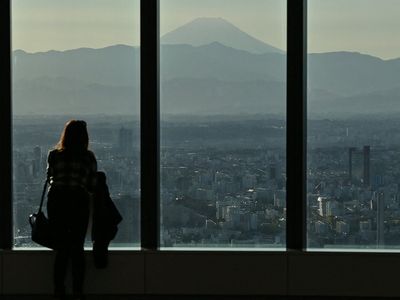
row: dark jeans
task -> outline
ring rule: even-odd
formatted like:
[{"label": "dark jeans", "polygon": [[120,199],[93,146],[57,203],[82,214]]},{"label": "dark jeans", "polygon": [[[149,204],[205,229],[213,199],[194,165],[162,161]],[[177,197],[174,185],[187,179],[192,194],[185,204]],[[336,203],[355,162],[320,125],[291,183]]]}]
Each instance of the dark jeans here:
[{"label": "dark jeans", "polygon": [[69,260],[71,260],[72,269],[73,291],[76,294],[81,294],[83,291],[83,285],[85,273],[84,244],[88,224],[89,210],[89,198],[88,193],[84,190],[79,188],[75,189],[55,187],[52,187],[48,195],[48,202],[47,206],[48,216],[51,225],[54,230],[56,238],[56,255],[54,265],[54,285],[56,293],[63,293],[65,290],[65,281],[67,268]]}]

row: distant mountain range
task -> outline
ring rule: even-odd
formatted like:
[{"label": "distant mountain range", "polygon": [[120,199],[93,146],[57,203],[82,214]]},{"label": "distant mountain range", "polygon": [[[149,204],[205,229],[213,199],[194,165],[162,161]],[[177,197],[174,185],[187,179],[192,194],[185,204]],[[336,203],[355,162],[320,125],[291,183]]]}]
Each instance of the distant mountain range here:
[{"label": "distant mountain range", "polygon": [[[193,21],[161,37],[161,107],[163,113],[196,114],[281,114],[285,112],[286,103],[286,57],[283,51],[253,38],[225,20],[213,18],[201,18]],[[83,48],[65,51],[51,51],[31,54],[20,50],[13,51],[13,109],[16,114],[104,113],[117,114],[138,114],[140,94],[140,48],[122,45],[115,45],[100,49]],[[386,60],[354,52],[334,52],[309,55],[309,112],[313,115],[332,115],[400,112],[400,59]]]}]

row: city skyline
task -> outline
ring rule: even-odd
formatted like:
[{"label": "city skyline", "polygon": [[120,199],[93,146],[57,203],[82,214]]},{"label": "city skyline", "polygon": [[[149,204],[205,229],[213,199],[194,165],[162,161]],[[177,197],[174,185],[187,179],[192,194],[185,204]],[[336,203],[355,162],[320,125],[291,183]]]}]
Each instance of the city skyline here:
[{"label": "city skyline", "polygon": [[[281,126],[283,121],[269,118],[251,121],[232,118],[218,122],[203,118],[200,128],[211,128],[208,132],[198,131],[199,123],[195,121],[170,121],[162,126],[160,161],[161,231],[161,246],[166,247],[280,248],[285,246],[286,202],[286,175],[285,132]],[[331,122],[330,120],[310,121],[308,134],[307,197],[308,248],[383,249],[399,249],[400,216],[399,165],[399,119],[388,119],[384,126],[377,126],[381,120],[372,118],[367,123],[363,119]],[[139,125],[131,120],[93,118],[91,134],[92,148],[98,160],[100,169],[106,172],[112,198],[125,215],[115,246],[137,246],[139,241],[140,158],[139,147]],[[14,124],[14,177],[15,245],[32,247],[26,215],[35,210],[45,174],[47,151],[59,132],[59,120],[55,118],[36,120],[24,116]]]}]

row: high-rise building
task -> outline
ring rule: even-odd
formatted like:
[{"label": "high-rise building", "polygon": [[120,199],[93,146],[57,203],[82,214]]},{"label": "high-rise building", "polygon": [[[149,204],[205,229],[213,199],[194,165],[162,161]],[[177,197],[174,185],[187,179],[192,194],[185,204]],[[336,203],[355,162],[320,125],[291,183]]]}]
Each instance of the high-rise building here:
[{"label": "high-rise building", "polygon": [[351,184],[353,180],[353,152],[357,149],[354,147],[350,147],[349,150],[349,156],[348,167],[349,179],[349,183]]},{"label": "high-rise building", "polygon": [[33,150],[32,170],[32,176],[35,178],[39,176],[40,176],[42,163],[42,152],[40,147],[39,146],[35,146]]},{"label": "high-rise building", "polygon": [[384,220],[385,200],[385,196],[383,192],[375,193],[377,208],[377,246],[384,246]]},{"label": "high-rise building", "polygon": [[133,132],[132,130],[121,127],[119,131],[119,137],[118,141],[119,149],[120,153],[124,155],[128,155],[133,152]]},{"label": "high-rise building", "polygon": [[350,147],[348,151],[349,155],[348,165],[349,183],[357,182],[362,184],[367,187],[370,185],[370,146],[366,144],[363,148],[362,152],[355,147]]},{"label": "high-rise building", "polygon": [[364,186],[369,186],[370,184],[370,146],[364,146],[363,149],[363,182]]}]

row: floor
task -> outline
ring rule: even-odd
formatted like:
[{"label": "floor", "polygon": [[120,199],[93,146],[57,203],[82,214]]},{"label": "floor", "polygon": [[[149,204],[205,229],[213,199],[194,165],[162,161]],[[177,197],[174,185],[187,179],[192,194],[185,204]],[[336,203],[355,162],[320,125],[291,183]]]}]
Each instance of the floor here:
[{"label": "floor", "polygon": [[[379,300],[383,299],[392,300],[400,300],[399,298],[389,298],[381,297],[383,298],[371,297],[339,297],[317,296],[292,296],[288,297],[282,296],[180,296],[158,296],[148,296],[128,295],[124,296],[118,295],[119,296],[111,295],[89,295],[86,300]],[[0,296],[0,300],[49,300],[54,299],[52,296],[28,295],[22,296]]]}]

